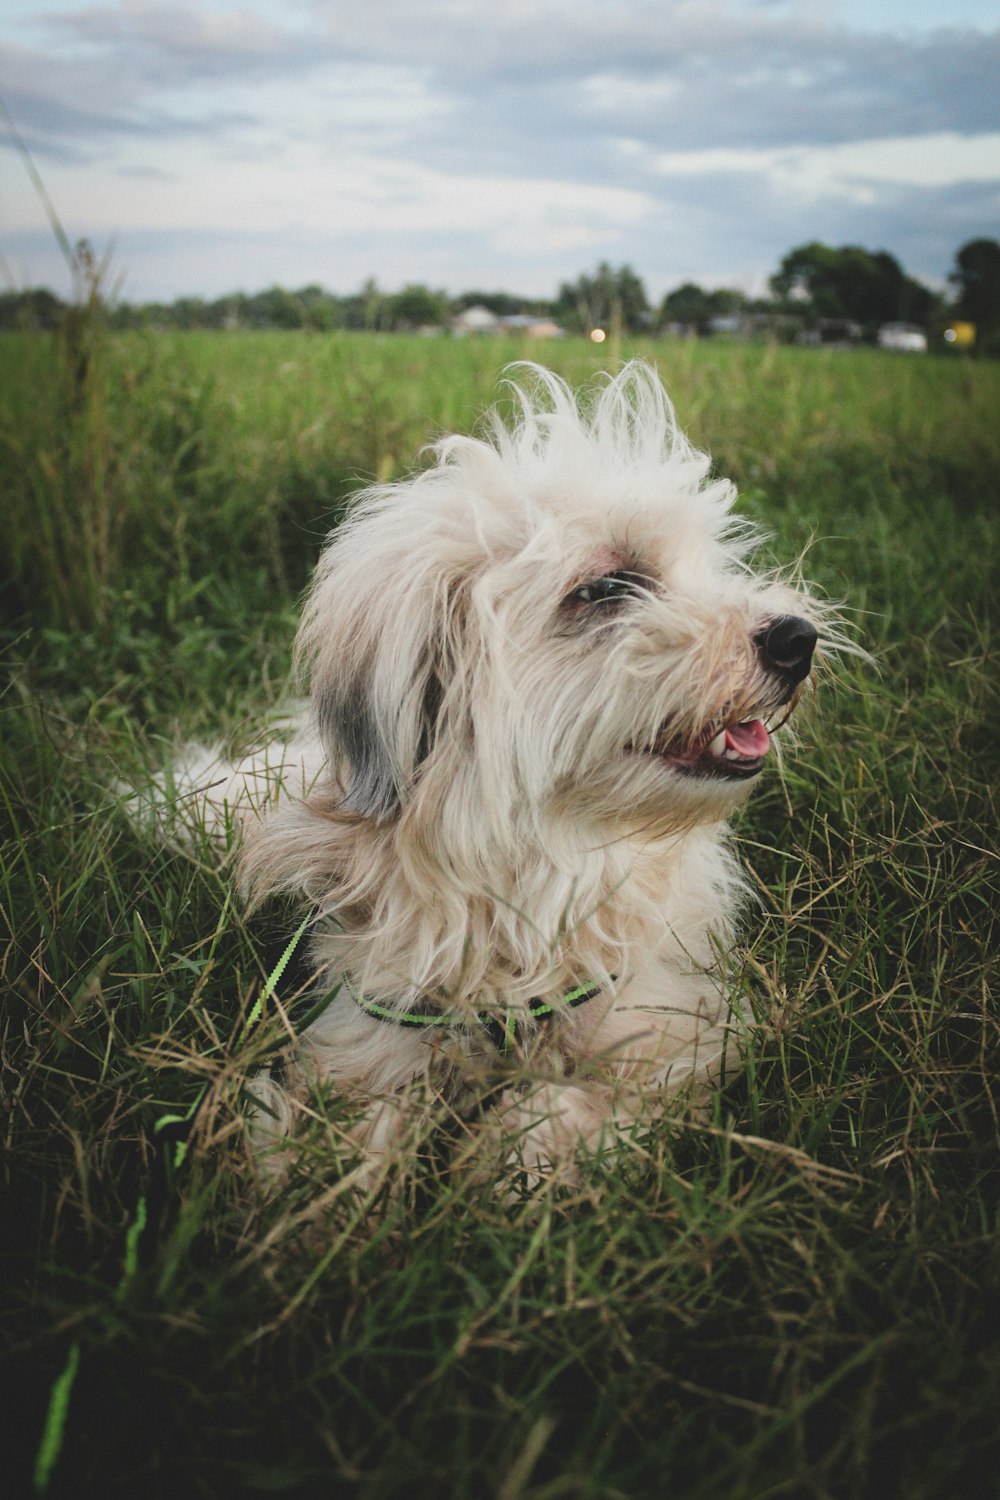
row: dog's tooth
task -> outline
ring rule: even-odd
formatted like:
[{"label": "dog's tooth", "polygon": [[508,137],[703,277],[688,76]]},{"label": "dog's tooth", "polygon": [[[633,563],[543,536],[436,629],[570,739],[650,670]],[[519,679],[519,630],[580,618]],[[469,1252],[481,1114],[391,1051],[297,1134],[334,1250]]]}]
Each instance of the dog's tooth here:
[{"label": "dog's tooth", "polygon": [[731,760],[738,760],[742,758],[739,753],[739,752],[732,748],[726,747],[723,752],[724,758]]},{"label": "dog's tooth", "polygon": [[711,753],[716,756],[721,756],[725,753],[726,747],[726,743],[725,730],[721,730],[713,739],[708,747]]}]

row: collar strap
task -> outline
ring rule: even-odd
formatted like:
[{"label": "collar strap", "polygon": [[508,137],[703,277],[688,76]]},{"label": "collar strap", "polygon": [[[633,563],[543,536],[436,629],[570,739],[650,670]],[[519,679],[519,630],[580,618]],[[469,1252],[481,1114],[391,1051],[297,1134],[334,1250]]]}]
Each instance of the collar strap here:
[{"label": "collar strap", "polygon": [[[601,991],[602,985],[576,987],[553,1002],[535,996],[528,1001],[525,1013],[508,1012],[503,1019],[495,1015],[479,1013],[474,1018],[498,1050],[503,1052],[513,1045],[526,1020],[543,1021],[564,1010],[575,1008],[596,997]],[[351,994],[355,1002],[366,1013],[383,1022],[411,1027],[462,1028],[468,1024],[469,1017],[433,1008],[419,1012],[398,1010],[384,1006],[359,994]]]}]

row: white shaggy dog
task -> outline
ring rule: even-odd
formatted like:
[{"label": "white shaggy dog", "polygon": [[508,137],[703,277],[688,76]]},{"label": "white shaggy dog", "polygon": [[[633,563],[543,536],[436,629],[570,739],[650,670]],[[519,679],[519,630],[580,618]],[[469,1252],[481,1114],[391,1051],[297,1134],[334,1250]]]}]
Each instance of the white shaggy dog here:
[{"label": "white shaggy dog", "polygon": [[580,1142],[598,1150],[680,1084],[713,1076],[723,1057],[731,1020],[719,958],[731,945],[743,886],[725,820],[746,797],[807,678],[820,631],[826,647],[836,644],[831,613],[800,587],[750,571],[753,530],[732,515],[733,485],[709,476],[709,460],[686,442],[654,372],[634,362],[579,405],[562,380],[534,368],[509,426],[494,415],[485,438],[446,437],[426,473],[364,492],[321,556],[299,631],[298,656],[309,683],[310,705],[290,744],[221,769],[205,751],[190,754],[173,787],[212,824],[239,823],[241,878],[251,893],[295,892],[314,908],[310,955],[331,1003],[300,1038],[282,1081],[257,1079],[259,1141],[287,1134],[318,1084],[363,1103],[356,1143],[376,1160],[406,1123],[408,1101],[490,1066],[513,1077],[476,1128],[502,1134],[504,1149],[538,1172],[568,1162]]}]

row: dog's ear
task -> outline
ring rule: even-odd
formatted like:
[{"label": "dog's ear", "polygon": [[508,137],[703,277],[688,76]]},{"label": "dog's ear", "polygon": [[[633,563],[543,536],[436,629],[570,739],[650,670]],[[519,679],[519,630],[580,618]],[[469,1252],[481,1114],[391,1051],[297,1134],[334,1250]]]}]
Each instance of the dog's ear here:
[{"label": "dog's ear", "polygon": [[314,721],[325,750],[332,782],[342,791],[339,806],[355,815],[383,822],[397,816],[413,797],[423,763],[434,754],[441,721],[465,695],[458,690],[459,663],[467,659],[471,589],[481,557],[481,543],[446,523],[424,493],[435,473],[364,493],[321,555],[303,613],[296,645],[297,664],[308,677]]},{"label": "dog's ear", "polygon": [[340,681],[327,681],[315,697],[314,705],[318,729],[329,759],[346,781],[346,789],[341,805],[345,810],[380,821],[395,815],[401,804],[401,790],[388,748],[378,727],[369,694],[360,676]]},{"label": "dog's ear", "polygon": [[422,764],[433,752],[464,635],[463,570],[456,562],[431,574],[426,559],[413,545],[412,523],[405,533],[386,524],[387,518],[377,513],[335,537],[321,559],[302,619],[297,645],[299,664],[308,672],[314,720],[325,750],[332,778],[344,788],[340,806],[357,815],[383,822],[397,815],[412,795]]},{"label": "dog's ear", "polygon": [[[331,764],[343,778],[346,786],[340,807],[357,815],[383,822],[399,814],[410,793],[420,767],[434,748],[443,693],[441,679],[433,669],[418,671],[395,704],[384,701],[376,686],[381,675],[376,661],[351,674],[328,677],[316,691],[314,704],[318,729]],[[400,687],[398,671],[391,674]]]}]

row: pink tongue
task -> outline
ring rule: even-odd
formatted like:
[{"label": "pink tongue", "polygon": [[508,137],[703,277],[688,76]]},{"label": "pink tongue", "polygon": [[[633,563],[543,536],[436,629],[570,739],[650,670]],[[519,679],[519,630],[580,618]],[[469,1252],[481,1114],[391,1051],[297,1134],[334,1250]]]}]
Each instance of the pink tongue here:
[{"label": "pink tongue", "polygon": [[725,742],[727,747],[737,752],[741,757],[758,758],[767,754],[770,743],[768,732],[761,720],[754,720],[747,723],[732,725],[725,729]]}]

